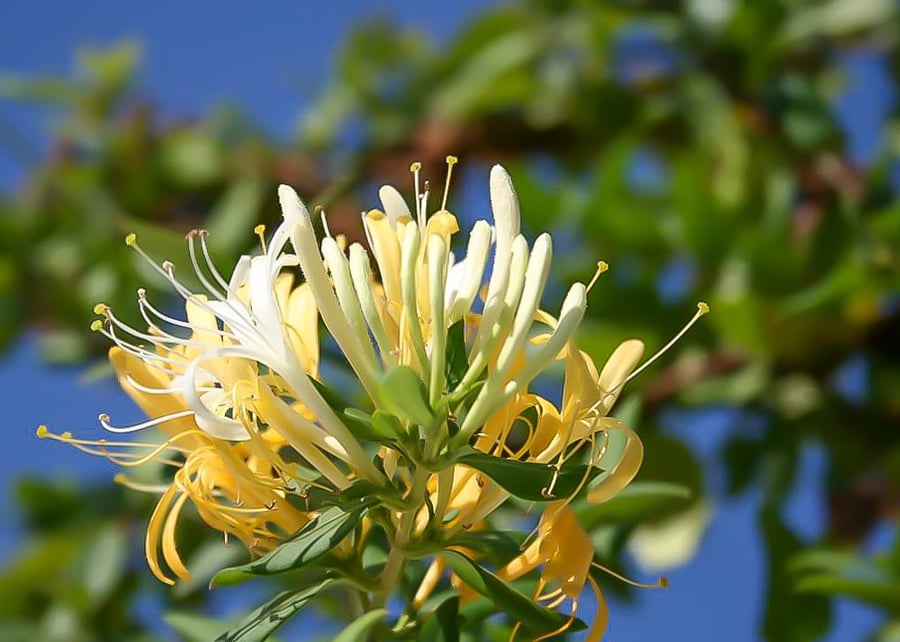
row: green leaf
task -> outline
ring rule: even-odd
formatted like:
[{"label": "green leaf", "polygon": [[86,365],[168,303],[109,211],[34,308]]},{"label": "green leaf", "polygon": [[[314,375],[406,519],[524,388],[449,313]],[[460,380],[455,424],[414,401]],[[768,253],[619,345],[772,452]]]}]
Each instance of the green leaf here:
[{"label": "green leaf", "polygon": [[215,638],[217,642],[262,642],[288,620],[304,607],[324,589],[335,582],[333,577],[322,581],[315,585],[300,591],[284,591],[271,600],[265,603],[250,613],[235,627]]},{"label": "green leaf", "polygon": [[163,615],[163,620],[188,642],[206,642],[222,634],[226,626],[223,622],[210,618],[204,617],[189,613],[172,612]]},{"label": "green leaf", "polygon": [[447,388],[451,390],[455,389],[465,374],[469,366],[465,341],[465,323],[461,320],[449,326],[447,333],[445,355],[445,375]]},{"label": "green leaf", "polygon": [[657,519],[681,510],[695,496],[690,488],[680,484],[665,482],[633,482],[612,498],[600,505],[587,505],[576,510],[579,522],[586,530],[590,531],[601,525],[611,524],[636,523]]},{"label": "green leaf", "polygon": [[229,187],[205,221],[204,226],[210,235],[210,249],[216,254],[226,253],[231,254],[248,245],[251,238],[251,229],[257,218],[263,202],[264,193],[262,183],[254,178],[237,180]]},{"label": "green leaf", "polygon": [[895,610],[900,610],[900,586],[889,577],[879,581],[822,573],[816,573],[805,576],[795,583],[796,592],[835,596],[845,596],[880,607]]},{"label": "green leaf", "polygon": [[433,413],[426,400],[422,383],[417,373],[410,366],[397,366],[384,374],[381,378],[378,393],[378,400],[383,409],[396,416],[421,426],[428,426],[434,421]]},{"label": "green leaf", "polygon": [[486,530],[484,531],[466,531],[453,538],[447,545],[468,548],[476,551],[492,563],[501,566],[521,553],[520,546],[528,533],[517,531],[502,531]]},{"label": "green leaf", "polygon": [[371,425],[374,432],[385,440],[395,440],[403,434],[403,427],[399,420],[394,416],[382,410],[376,410],[371,416]]},{"label": "green leaf", "polygon": [[221,570],[211,579],[211,587],[229,586],[239,584],[253,577],[277,574],[301,568],[322,557],[348,535],[358,523],[366,507],[346,511],[337,505],[325,510],[314,520],[305,525],[295,536],[264,556],[250,563]]},{"label": "green leaf", "polygon": [[333,640],[333,642],[365,642],[368,638],[368,633],[371,629],[382,621],[387,614],[387,610],[383,608],[379,608],[364,614],[345,627]]},{"label": "green leaf", "polygon": [[349,407],[343,409],[343,416],[349,420],[345,422],[357,438],[381,444],[389,444],[392,448],[402,450],[399,440],[405,433],[399,419],[393,415],[382,410],[375,410],[371,415],[364,411],[357,408]]},{"label": "green leaf", "polygon": [[427,618],[419,634],[418,639],[424,642],[458,642],[460,637],[459,595],[453,595],[439,604],[432,614]]},{"label": "green leaf", "polygon": [[104,526],[93,538],[85,560],[84,584],[91,601],[98,605],[108,598],[119,583],[126,568],[128,560],[128,539],[123,525],[118,523],[111,523]]},{"label": "green leaf", "polygon": [[[521,624],[526,631],[535,634],[545,633],[556,630],[567,621],[568,617],[543,607],[464,555],[455,551],[445,550],[442,554],[455,573],[470,587],[493,602],[499,609]],[[584,627],[582,622],[576,621],[569,630],[576,631]]]},{"label": "green leaf", "polygon": [[574,492],[587,476],[587,482],[602,471],[598,468],[581,465],[567,465],[561,470],[554,486],[552,496],[545,495],[546,490],[550,487],[554,474],[553,470],[549,465],[500,458],[476,451],[471,450],[456,458],[456,462],[476,469],[484,473],[505,490],[520,499],[539,502],[551,501],[568,496]]},{"label": "green leaf", "polygon": [[395,487],[380,485],[365,479],[359,479],[338,494],[338,501],[345,510],[356,510],[363,506],[367,506],[377,502],[383,502],[400,509],[406,508],[401,496]]}]

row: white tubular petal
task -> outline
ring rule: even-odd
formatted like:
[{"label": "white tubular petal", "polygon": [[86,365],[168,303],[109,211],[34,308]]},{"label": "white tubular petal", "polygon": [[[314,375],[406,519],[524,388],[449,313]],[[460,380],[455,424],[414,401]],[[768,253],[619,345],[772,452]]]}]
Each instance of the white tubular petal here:
[{"label": "white tubular petal", "polygon": [[[485,307],[483,315],[486,319],[492,313],[491,308],[502,303],[502,297],[507,289],[513,240],[519,235],[520,223],[519,206],[510,176],[502,166],[496,165],[491,168],[490,181],[490,194],[492,211],[495,223],[496,243],[492,273],[489,281]],[[490,330],[487,324],[481,324],[475,339],[474,346],[476,350],[482,350],[487,337],[485,333]]]},{"label": "white tubular petal", "polygon": [[219,416],[209,409],[205,402],[215,399],[221,398],[225,391],[199,392],[196,381],[201,360],[198,359],[192,362],[185,373],[182,392],[188,406],[194,413],[196,423],[199,428],[214,438],[231,441],[245,441],[250,439],[250,435],[241,423],[233,419]]},{"label": "white tubular petal", "polygon": [[[448,299],[449,317],[448,323],[453,323],[463,317],[470,308],[479,291],[486,268],[490,249],[492,233],[490,227],[486,221],[476,221],[471,232],[465,259],[453,267],[453,270],[460,270],[460,282],[456,284],[454,296]],[[448,278],[448,292],[451,287],[450,278]]]},{"label": "white tubular petal", "polygon": [[497,359],[497,370],[505,374],[511,366],[515,357],[521,350],[526,340],[540,302],[547,280],[552,257],[552,240],[548,234],[542,234],[535,242],[528,264],[521,297],[513,323],[513,329],[501,349]]},{"label": "white tubular petal", "polygon": [[485,383],[468,414],[454,442],[464,444],[486,419],[510,399],[518,391],[524,391],[530,382],[554,360],[574,334],[583,318],[586,307],[586,287],[580,283],[575,283],[570,288],[562,305],[559,323],[549,338],[533,355],[528,358],[524,367],[517,375],[516,379],[507,383],[501,389],[502,379],[498,376],[490,377]]},{"label": "white tubular petal", "polygon": [[[480,347],[473,347],[469,354],[470,364],[458,388],[464,388],[474,382],[486,366],[510,322],[522,292],[529,255],[527,241],[520,235],[513,240],[509,269],[510,277],[503,292],[498,292],[494,299],[488,301],[480,322],[479,333],[483,339]],[[497,376],[503,375],[495,369],[493,373]]]},{"label": "white tubular petal", "polygon": [[498,235],[498,246],[502,244],[502,238],[510,241],[520,233],[520,216],[518,200],[513,185],[512,180],[505,168],[499,165],[494,165],[491,170],[490,179],[490,194],[492,210]]},{"label": "white tubular petal", "polygon": [[516,380],[507,385],[506,394],[511,394],[516,390],[524,390],[527,385],[556,358],[577,330],[583,318],[586,307],[586,289],[583,283],[575,283],[570,288],[562,304],[558,324],[548,340],[537,349],[533,355],[529,357],[525,366],[517,376]]},{"label": "white tubular petal", "polygon": [[512,255],[510,263],[510,275],[506,292],[503,298],[503,306],[501,310],[501,319],[512,316],[522,295],[530,253],[527,241],[524,236],[520,235],[513,240]]},{"label": "white tubular petal", "polygon": [[251,257],[243,254],[239,259],[232,273],[229,284],[229,297],[232,298],[232,293],[236,293],[241,286],[246,282],[251,264]]},{"label": "white tubular petal", "polygon": [[[322,240],[322,249],[325,260],[331,274],[339,304],[355,336],[356,341],[361,349],[362,356],[367,363],[370,372],[377,372],[377,365],[368,330],[359,301],[353,286],[348,259],[333,238],[327,237]],[[361,378],[361,382],[368,392],[374,392],[376,384],[374,380],[366,381]]]},{"label": "white tubular petal", "polygon": [[[416,269],[418,260],[420,243],[419,230],[418,226],[414,224],[405,226],[402,247],[401,272],[401,285],[405,324],[405,328],[409,333],[419,367],[419,373],[424,377],[428,372],[428,360],[421,328],[416,298]],[[401,323],[401,337],[404,327]]]},{"label": "white tubular petal", "polygon": [[448,249],[442,238],[436,234],[432,234],[428,239],[427,254],[428,262],[431,326],[431,365],[429,388],[430,402],[434,407],[443,395],[446,334],[446,323],[444,303],[444,286],[446,279]]},{"label": "white tubular petal", "polygon": [[366,346],[361,345],[347,320],[334,292],[322,261],[311,220],[308,211],[292,188],[282,184],[279,188],[279,198],[285,221],[290,229],[292,242],[298,255],[301,269],[312,291],[324,323],[345,354],[351,366],[364,383],[375,379],[374,356],[369,360],[366,355]]},{"label": "white tubular petal", "polygon": [[359,300],[364,317],[377,343],[383,365],[388,368],[397,365],[396,357],[393,352],[394,348],[388,336],[378,312],[371,286],[372,280],[369,258],[364,248],[359,243],[353,243],[350,247],[350,272],[354,287]]},{"label": "white tubular petal", "polygon": [[248,279],[250,300],[250,308],[257,323],[258,333],[263,341],[267,343],[279,354],[285,352],[283,331],[282,316],[275,298],[274,281],[275,276],[269,273],[267,256],[256,256],[251,259]]},{"label": "white tubular petal", "polygon": [[384,185],[379,190],[379,196],[385,213],[388,217],[392,226],[395,226],[398,219],[405,216],[409,217],[411,214],[406,201],[397,189],[390,185]]}]

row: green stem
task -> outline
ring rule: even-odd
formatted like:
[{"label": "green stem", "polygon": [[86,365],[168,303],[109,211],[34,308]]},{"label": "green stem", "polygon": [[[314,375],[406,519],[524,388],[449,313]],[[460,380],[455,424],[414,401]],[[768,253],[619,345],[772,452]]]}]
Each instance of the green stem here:
[{"label": "green stem", "polygon": [[399,583],[406,565],[407,557],[404,549],[409,542],[416,515],[419,511],[424,501],[428,472],[423,466],[419,465],[415,469],[407,501],[408,507],[403,513],[388,555],[387,561],[381,576],[381,588],[374,596],[369,606],[373,609],[383,607]]}]

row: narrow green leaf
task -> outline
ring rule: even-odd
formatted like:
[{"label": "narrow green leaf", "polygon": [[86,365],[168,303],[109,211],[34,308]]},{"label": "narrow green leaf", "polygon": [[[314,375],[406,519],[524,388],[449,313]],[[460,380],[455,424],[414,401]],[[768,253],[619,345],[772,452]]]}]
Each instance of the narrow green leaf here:
[{"label": "narrow green leaf", "polygon": [[354,510],[362,506],[367,506],[379,502],[383,502],[400,507],[405,507],[400,494],[395,487],[379,485],[368,480],[361,479],[356,481],[338,495],[338,500],[345,509]]},{"label": "narrow green leaf", "polygon": [[389,413],[422,426],[431,424],[433,420],[433,413],[426,400],[422,383],[417,373],[410,366],[397,366],[384,374],[381,378],[378,393],[379,404]]},{"label": "narrow green leaf", "polygon": [[99,605],[107,598],[120,582],[128,561],[128,541],[126,530],[122,524],[113,522],[107,525],[98,532],[86,554],[84,576],[84,586],[93,603]]},{"label": "narrow green leaf", "polygon": [[455,459],[457,463],[469,466],[482,472],[511,494],[522,499],[539,502],[552,501],[573,494],[586,477],[588,482],[602,470],[584,465],[567,465],[560,472],[553,487],[552,495],[547,496],[546,491],[552,485],[554,474],[553,468],[545,464],[500,458],[472,450]]},{"label": "narrow green leaf", "polygon": [[346,511],[337,505],[326,509],[314,520],[305,525],[293,538],[257,560],[246,564],[221,570],[211,579],[211,588],[239,584],[255,576],[271,575],[285,572],[303,567],[323,556],[348,535],[358,523],[366,507]]},{"label": "narrow green leaf", "polygon": [[426,620],[417,638],[423,642],[459,642],[460,634],[459,595],[454,595],[440,603],[432,614]]},{"label": "narrow green leaf", "polygon": [[[523,629],[534,634],[541,634],[556,630],[567,622],[568,617],[539,605],[461,553],[445,550],[442,554],[455,573],[470,587],[493,602],[501,611],[522,624]],[[576,619],[569,631],[579,631],[584,625]]]},{"label": "narrow green leaf", "polygon": [[455,546],[475,550],[493,564],[502,566],[521,553],[520,546],[528,533],[517,531],[486,531],[464,531],[450,541],[446,546]]},{"label": "narrow green leaf", "polygon": [[368,638],[368,632],[375,626],[382,621],[387,613],[387,609],[379,608],[364,614],[345,627],[333,640],[333,642],[365,642]]},{"label": "narrow green leaf", "polygon": [[798,580],[795,585],[796,592],[833,596],[842,596],[851,597],[862,602],[893,610],[900,610],[900,586],[889,577],[879,581],[822,573],[808,575]]},{"label": "narrow green leaf", "polygon": [[304,607],[325,588],[335,582],[332,577],[300,591],[286,591],[279,593],[276,597],[260,606],[249,614],[235,627],[215,638],[216,642],[262,642],[287,621]]},{"label": "narrow green leaf", "polygon": [[589,505],[576,510],[580,524],[587,530],[592,530],[600,525],[609,524],[636,523],[661,518],[684,508],[694,496],[692,490],[684,485],[666,482],[633,482],[613,498],[599,505]]}]

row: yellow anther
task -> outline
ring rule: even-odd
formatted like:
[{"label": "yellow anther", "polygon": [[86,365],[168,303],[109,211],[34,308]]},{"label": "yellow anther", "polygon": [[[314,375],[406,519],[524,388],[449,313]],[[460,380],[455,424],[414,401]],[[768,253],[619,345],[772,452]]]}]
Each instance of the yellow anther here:
[{"label": "yellow anther", "polygon": [[422,166],[421,162],[414,162],[412,163],[411,163],[409,171],[414,173],[420,171]]},{"label": "yellow anther", "polygon": [[60,439],[65,440],[70,440],[74,437],[70,431],[65,431],[59,435]]},{"label": "yellow anther", "polygon": [[126,483],[127,479],[125,475],[120,473],[119,473],[115,475],[113,479],[114,483],[118,484],[122,484]]},{"label": "yellow anther", "polygon": [[586,291],[589,292],[593,287],[601,275],[607,271],[608,271],[609,267],[608,263],[601,260],[596,263],[596,270],[594,274],[586,287]]},{"label": "yellow anther", "polygon": [[659,579],[658,583],[661,588],[666,589],[669,587],[669,580],[668,576],[661,576]]},{"label": "yellow anther", "polygon": [[267,247],[265,237],[265,232],[266,228],[264,224],[259,224],[254,227],[254,232],[259,239],[260,245],[262,250],[264,254],[267,253]]},{"label": "yellow anther", "polygon": [[50,434],[48,427],[42,424],[37,427],[36,432],[36,436],[41,439],[47,438]]},{"label": "yellow anther", "polygon": [[99,332],[103,327],[103,323],[101,320],[97,319],[90,324],[90,327],[91,331],[95,332]]},{"label": "yellow anther", "polygon": [[98,421],[102,423],[108,423],[110,419],[109,415],[105,413],[100,413],[98,416]]},{"label": "yellow anther", "polygon": [[699,314],[702,315],[708,314],[710,311],[710,307],[708,303],[702,301],[698,302],[697,306]]},{"label": "yellow anther", "polygon": [[452,155],[448,155],[446,158],[446,162],[448,165],[452,165],[457,163],[458,162],[458,158],[457,157]]},{"label": "yellow anther", "polygon": [[133,232],[126,235],[125,240],[126,246],[133,247],[137,245],[137,234]]},{"label": "yellow anther", "polygon": [[97,303],[93,309],[94,314],[99,315],[105,315],[109,312],[110,308],[104,303]]}]

